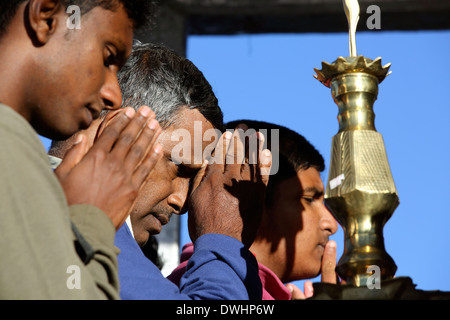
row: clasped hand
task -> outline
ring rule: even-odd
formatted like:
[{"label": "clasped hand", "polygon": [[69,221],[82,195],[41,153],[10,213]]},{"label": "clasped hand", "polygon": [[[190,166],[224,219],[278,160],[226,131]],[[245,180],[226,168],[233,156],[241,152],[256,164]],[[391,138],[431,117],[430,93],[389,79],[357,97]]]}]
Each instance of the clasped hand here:
[{"label": "clasped hand", "polygon": [[69,205],[78,204],[89,204],[97,207],[105,212],[117,229],[123,224],[130,212],[139,191],[146,181],[151,171],[162,154],[162,147],[155,142],[161,130],[154,113],[149,107],[143,106],[137,112],[131,108],[126,108],[110,113],[104,121],[108,122],[101,134],[90,148],[86,137],[82,133],[78,135],[76,143],[66,154],[60,166],[54,171],[60,181],[65,193]]},{"label": "clasped hand", "polygon": [[264,203],[265,192],[269,178],[269,173],[271,165],[271,152],[262,148],[264,144],[264,136],[256,131],[255,135],[258,140],[257,155],[257,161],[249,161],[251,154],[245,133],[249,129],[244,125],[239,125],[233,133],[227,131],[220,137],[215,149],[214,157],[209,161],[205,161],[193,184],[193,190],[188,202],[188,223],[190,238],[194,241],[203,234],[212,233],[224,234],[237,239],[249,248],[255,238],[259,226]]}]

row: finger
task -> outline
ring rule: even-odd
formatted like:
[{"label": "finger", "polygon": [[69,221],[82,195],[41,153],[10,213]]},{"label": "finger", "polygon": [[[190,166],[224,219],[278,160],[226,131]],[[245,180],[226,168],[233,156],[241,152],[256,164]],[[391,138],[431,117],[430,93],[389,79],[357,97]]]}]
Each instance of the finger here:
[{"label": "finger", "polygon": [[264,149],[260,154],[259,170],[260,174],[261,180],[267,187],[268,184],[271,170],[272,160],[272,154],[270,150],[268,149]]},{"label": "finger", "polygon": [[305,295],[304,294],[298,287],[291,283],[289,283],[285,285],[287,289],[291,292],[291,300],[302,300],[306,299]]},{"label": "finger", "polygon": [[146,158],[151,148],[154,144],[161,132],[162,131],[157,120],[152,118],[151,120],[144,128],[140,134],[138,138],[132,145],[124,161],[124,165],[126,170],[131,173],[135,171],[136,169]]},{"label": "finger", "polygon": [[261,132],[257,132],[258,144],[258,168],[257,173],[258,171],[259,176],[258,178],[267,186],[268,183],[271,170],[272,160],[272,154],[270,150],[268,149],[264,149],[265,141],[265,136]]},{"label": "finger", "polygon": [[152,147],[146,158],[137,168],[133,174],[132,181],[133,185],[139,190],[143,186],[156,164],[163,155],[162,148],[160,144],[156,144],[156,145]]},{"label": "finger", "polygon": [[125,111],[123,110],[125,109],[116,109],[118,110],[113,110],[109,112],[105,115],[97,129],[94,140],[94,142],[97,141],[97,140],[102,133],[105,127],[107,127],[110,123],[115,117]]},{"label": "finger", "polygon": [[56,173],[58,177],[63,177],[67,175],[70,171],[73,168],[81,161],[89,149],[88,145],[87,140],[84,134],[80,133],[76,136],[75,141],[71,148],[66,153],[60,165],[55,169],[55,173]]},{"label": "finger", "polygon": [[331,283],[336,284],[336,274],[335,270],[336,266],[337,258],[336,248],[337,246],[335,241],[331,240],[332,241],[328,241],[325,247],[322,262],[321,272],[322,276],[321,275],[322,282]]},{"label": "finger", "polygon": [[304,292],[306,299],[309,298],[310,298],[314,295],[314,291],[313,284],[311,281],[305,281],[304,286]]},{"label": "finger", "polygon": [[[141,163],[133,174],[131,178],[131,184],[133,188],[139,193],[142,188],[145,184],[149,176],[149,175],[163,155],[162,148],[160,144],[156,144],[150,151],[147,158]],[[138,197],[135,198],[129,209],[128,213],[124,216],[122,218],[116,226],[117,231],[125,222],[134,207]]]},{"label": "finger", "polygon": [[[136,145],[135,142],[141,136],[141,132],[143,132],[149,120],[153,120],[155,116],[154,112],[147,106],[142,106],[138,111],[133,118],[129,123],[122,131],[116,143],[111,151],[111,155],[115,158],[119,160],[124,159],[129,152],[132,147]],[[142,145],[137,146],[142,148]],[[150,143],[151,139],[147,142]],[[132,153],[136,155],[136,152]]]},{"label": "finger", "polygon": [[99,149],[103,150],[107,153],[109,153],[119,137],[121,133],[124,129],[130,122],[135,115],[135,110],[131,108],[125,108],[114,113],[114,117],[109,121],[107,126],[100,125],[99,131],[102,130],[92,148],[94,150]]},{"label": "finger", "polygon": [[247,179],[251,181],[256,182],[260,181],[260,177],[258,164],[259,146],[259,142],[258,135],[255,129],[249,128],[244,135],[244,159],[243,164],[241,167],[241,175],[243,179]]},{"label": "finger", "polygon": [[236,176],[241,174],[241,167],[244,162],[245,158],[245,132],[248,128],[245,124],[240,124],[235,129],[231,138],[230,145],[227,150],[225,164],[225,172],[229,172]]},{"label": "finger", "polygon": [[199,171],[196,175],[193,180],[191,189],[190,193],[194,192],[197,187],[199,186],[205,175],[207,166],[208,166],[208,160],[204,160],[201,167]]},{"label": "finger", "polygon": [[265,141],[264,135],[259,132],[254,131],[254,129],[248,129],[252,132],[254,132],[249,138],[248,136],[248,141],[247,145],[248,147],[246,151],[247,151],[248,162],[250,165],[254,165],[257,170],[259,161],[259,157],[264,145],[264,141]]},{"label": "finger", "polygon": [[225,159],[232,135],[231,131],[227,131],[222,134],[222,135],[218,140],[217,144],[216,144],[213,157],[209,160],[210,165],[211,164],[215,164],[222,165],[222,170],[225,163]]}]

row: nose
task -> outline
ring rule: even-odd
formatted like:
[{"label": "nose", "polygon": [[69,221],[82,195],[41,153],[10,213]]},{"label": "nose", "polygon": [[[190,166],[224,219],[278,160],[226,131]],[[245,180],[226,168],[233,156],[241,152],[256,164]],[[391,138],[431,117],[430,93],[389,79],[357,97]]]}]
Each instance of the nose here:
[{"label": "nose", "polygon": [[172,208],[174,214],[180,215],[186,213],[187,209],[187,199],[189,188],[189,179],[187,178],[177,177],[173,182],[173,191],[168,198],[168,203]]},{"label": "nose", "polygon": [[122,101],[122,96],[116,72],[111,71],[107,72],[105,82],[100,92],[100,97],[102,100],[104,105],[104,109],[113,110],[120,108]]},{"label": "nose", "polygon": [[328,209],[324,204],[321,204],[321,215],[320,226],[321,230],[327,231],[330,235],[331,235],[337,232],[338,227],[337,222],[336,220]]}]

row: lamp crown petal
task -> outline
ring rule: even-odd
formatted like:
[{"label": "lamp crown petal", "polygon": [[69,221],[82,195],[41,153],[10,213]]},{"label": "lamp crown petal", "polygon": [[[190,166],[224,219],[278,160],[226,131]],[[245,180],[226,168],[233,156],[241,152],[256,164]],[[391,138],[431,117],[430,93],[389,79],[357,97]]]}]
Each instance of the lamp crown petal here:
[{"label": "lamp crown petal", "polygon": [[370,74],[374,76],[378,79],[378,83],[380,83],[390,74],[389,69],[392,64],[389,63],[382,67],[380,56],[374,60],[372,60],[361,55],[356,57],[339,57],[332,63],[322,62],[322,68],[321,70],[313,68],[317,75],[313,76],[327,87],[330,87],[330,80],[341,74],[348,73],[355,73],[357,72]]}]

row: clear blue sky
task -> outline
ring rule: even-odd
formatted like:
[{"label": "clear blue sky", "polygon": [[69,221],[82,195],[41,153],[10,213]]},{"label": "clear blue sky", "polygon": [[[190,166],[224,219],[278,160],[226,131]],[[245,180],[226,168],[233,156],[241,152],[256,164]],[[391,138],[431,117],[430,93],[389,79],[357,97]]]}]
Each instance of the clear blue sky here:
[{"label": "clear blue sky", "polygon": [[[389,161],[400,199],[400,205],[385,226],[385,243],[387,251],[394,259],[398,267],[397,276],[410,276],[420,289],[450,291],[450,240],[449,236],[450,220],[450,109],[448,76],[450,72],[450,31],[430,32],[396,32],[369,31],[357,33],[357,53],[372,59],[381,56],[383,64],[392,63],[391,69],[392,73],[379,87],[379,95],[374,108],[376,116],[375,124],[378,132],[383,135]],[[213,87],[225,116],[225,121],[247,118],[268,121],[286,126],[304,135],[323,154],[327,167],[321,178],[326,183],[330,158],[331,138],[338,132],[337,108],[332,99],[330,90],[313,78],[314,68],[321,68],[321,61],[333,62],[338,56],[348,56],[348,33],[336,34],[254,35],[224,36],[190,36],[188,40],[187,56],[202,70]],[[342,256],[343,244],[342,228],[331,238],[338,243],[338,257]],[[189,241],[183,228],[182,233],[182,243]]]},{"label": "clear blue sky", "polygon": [[[357,33],[358,53],[372,59],[380,56],[384,65],[390,61],[392,74],[380,85],[378,99],[375,104],[376,128],[383,135],[391,168],[400,198],[400,205],[385,226],[385,243],[387,251],[394,259],[398,267],[397,276],[410,276],[420,289],[450,291],[450,196],[450,111],[448,74],[450,76],[450,31],[430,32],[396,32],[368,31]],[[331,138],[338,132],[337,107],[332,100],[330,90],[313,78],[313,68],[321,68],[321,61],[333,62],[338,56],[348,56],[348,34],[334,34],[203,36],[189,36],[188,41],[187,56],[202,70],[212,85],[221,105],[226,121],[247,118],[268,121],[286,126],[304,135],[323,154],[327,167],[321,178],[326,182],[330,157]],[[343,234],[340,228],[332,238],[338,245],[338,258],[343,252]],[[182,218],[181,245],[189,241],[185,226],[186,215]]]}]

